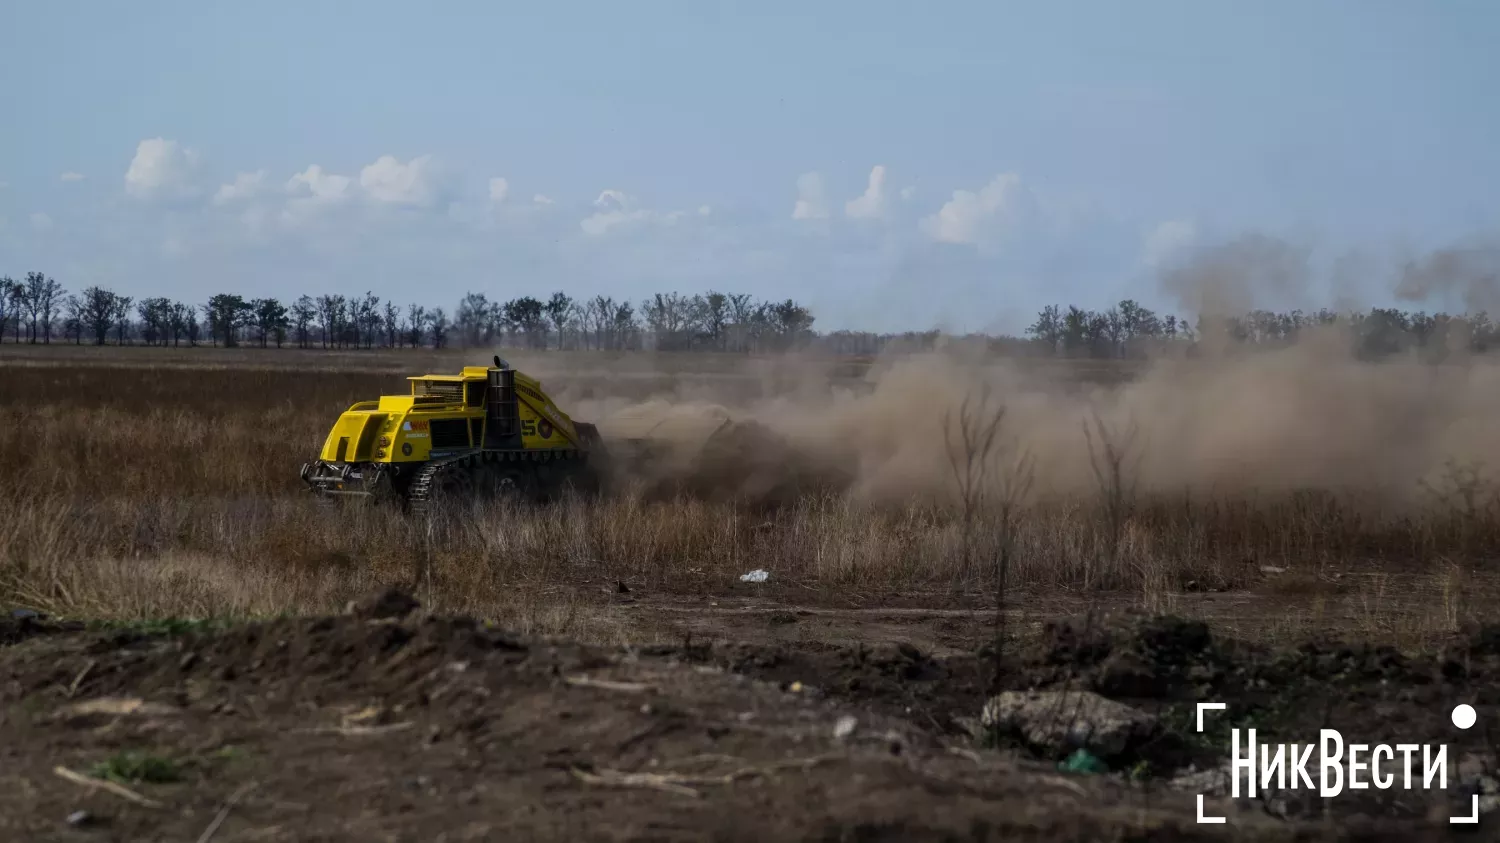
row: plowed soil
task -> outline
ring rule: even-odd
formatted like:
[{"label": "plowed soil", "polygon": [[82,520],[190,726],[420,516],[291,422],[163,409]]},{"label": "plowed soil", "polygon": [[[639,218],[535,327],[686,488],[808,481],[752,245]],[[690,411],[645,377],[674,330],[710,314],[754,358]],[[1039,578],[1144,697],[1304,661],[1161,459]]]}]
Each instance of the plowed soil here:
[{"label": "plowed soil", "polygon": [[[812,643],[602,648],[514,636],[469,619],[431,616],[401,593],[385,593],[337,617],[275,620],[220,629],[91,630],[28,619],[5,621],[0,634],[0,839],[77,841],[844,840],[1446,840],[1446,804],[1407,805],[1343,798],[1329,823],[1278,816],[1213,798],[1207,810],[1233,818],[1224,825],[1198,825],[1194,797],[1165,787],[1170,769],[1213,753],[1176,735],[1110,762],[1157,765],[1158,777],[1062,774],[1044,751],[987,747],[967,733],[989,681],[990,653],[935,657],[906,644],[856,649]],[[1116,632],[1053,625],[1036,645],[1005,661],[1001,687],[1091,687],[1160,711],[1228,693],[1274,729],[1296,730],[1313,714],[1350,735],[1446,741],[1454,753],[1483,750],[1481,730],[1457,738],[1446,720],[1453,701],[1463,697],[1493,721],[1500,669],[1490,632],[1459,639],[1441,658],[1413,662],[1387,652],[1314,645],[1275,657],[1216,641],[1196,624],[1158,622]],[[1294,714],[1277,705],[1279,690],[1296,690]],[[131,775],[131,758],[153,760],[157,769]]]}]

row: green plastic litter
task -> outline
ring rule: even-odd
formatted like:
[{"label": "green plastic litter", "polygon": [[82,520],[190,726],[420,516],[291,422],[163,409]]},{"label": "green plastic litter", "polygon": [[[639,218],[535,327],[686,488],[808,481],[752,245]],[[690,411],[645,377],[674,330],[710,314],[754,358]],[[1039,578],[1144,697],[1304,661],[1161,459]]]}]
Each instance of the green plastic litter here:
[{"label": "green plastic litter", "polygon": [[1065,760],[1058,763],[1058,769],[1064,772],[1091,774],[1104,773],[1108,771],[1107,765],[1094,755],[1081,747]]}]

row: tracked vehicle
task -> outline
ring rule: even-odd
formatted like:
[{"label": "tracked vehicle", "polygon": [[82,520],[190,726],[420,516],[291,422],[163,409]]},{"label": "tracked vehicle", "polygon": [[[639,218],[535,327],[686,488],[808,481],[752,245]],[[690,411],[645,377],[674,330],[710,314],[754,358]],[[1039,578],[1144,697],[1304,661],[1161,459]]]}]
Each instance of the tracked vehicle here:
[{"label": "tracked vehicle", "polygon": [[600,489],[607,456],[595,425],[576,421],[556,406],[537,380],[518,371],[496,355],[493,367],[467,366],[457,375],[428,374],[409,377],[410,395],[382,395],[378,400],[356,403],[340,415],[326,439],[318,458],[302,466],[300,476],[314,494],[326,499],[354,498],[394,501],[417,513],[432,511],[444,502],[502,498],[533,502],[548,500],[570,486],[586,494]]}]

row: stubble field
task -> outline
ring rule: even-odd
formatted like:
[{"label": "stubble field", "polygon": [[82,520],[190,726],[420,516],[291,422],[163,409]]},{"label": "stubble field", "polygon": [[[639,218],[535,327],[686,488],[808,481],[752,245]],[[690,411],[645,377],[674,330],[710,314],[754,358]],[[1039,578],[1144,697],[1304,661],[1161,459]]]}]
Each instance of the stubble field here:
[{"label": "stubble field", "polygon": [[[877,360],[572,354],[513,355],[576,418],[599,421],[632,404],[703,413],[720,406],[778,432],[788,447],[720,467],[702,495],[664,499],[632,491],[531,509],[475,509],[425,523],[378,510],[313,507],[296,474],[350,403],[405,389],[404,376],[486,363],[489,354],[33,348],[0,347],[0,604],[49,616],[10,622],[0,655],[8,785],[2,828],[35,839],[189,839],[214,821],[214,839],[857,839],[1292,839],[1310,820],[1299,810],[1271,818],[1260,804],[1226,827],[1195,825],[1192,798],[1168,786],[1187,761],[1212,765],[1208,746],[1191,747],[1181,712],[1217,694],[1271,733],[1310,742],[1321,722],[1399,740],[1447,741],[1473,765],[1494,756],[1476,732],[1458,733],[1445,718],[1459,700],[1493,720],[1496,647],[1489,631],[1500,508],[1483,459],[1494,454],[1495,374],[1484,362],[1451,368],[1371,367],[1299,351],[1260,360],[1006,365],[964,353]],[[1169,738],[1106,757],[1113,775],[1062,777],[1046,747],[975,732],[973,719],[993,691],[1084,688],[1152,710]],[[1467,801],[1456,790],[1435,801],[1333,799],[1336,836],[1447,834],[1435,815]],[[54,765],[83,772],[131,750],[168,760],[175,777],[116,776],[157,808],[55,776]],[[944,437],[967,397],[972,419],[987,388],[991,408],[1005,405],[993,460],[982,463]],[[838,483],[777,488],[776,500],[746,500],[749,477],[838,477]],[[415,614],[345,607],[390,587],[421,601]],[[128,696],[151,703],[130,713],[66,715],[68,705]],[[964,518],[963,477],[979,491]]]}]

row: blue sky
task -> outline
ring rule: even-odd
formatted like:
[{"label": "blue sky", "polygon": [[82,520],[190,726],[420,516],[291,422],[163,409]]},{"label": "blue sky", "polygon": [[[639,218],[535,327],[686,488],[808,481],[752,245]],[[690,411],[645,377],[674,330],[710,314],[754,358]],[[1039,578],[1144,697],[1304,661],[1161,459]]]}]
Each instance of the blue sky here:
[{"label": "blue sky", "polygon": [[[823,327],[1017,329],[1048,301],[1102,306],[1125,295],[1181,312],[1157,278],[1162,266],[1254,230],[1307,247],[1320,267],[1355,254],[1369,270],[1334,292],[1369,302],[1388,294],[1400,259],[1500,229],[1498,5],[1484,2],[843,3],[443,3],[426,12],[389,2],[111,3],[0,3],[0,52],[9,71],[0,87],[0,274],[44,269],[73,290],[99,282],[126,293],[202,300],[222,289],[283,297],[306,291],[365,292],[450,306],[468,289],[503,297],[556,290],[638,299],[654,291],[723,289],[809,302]],[[1329,297],[1323,275],[1312,271],[1308,299]]]}]

